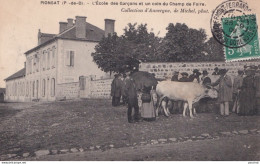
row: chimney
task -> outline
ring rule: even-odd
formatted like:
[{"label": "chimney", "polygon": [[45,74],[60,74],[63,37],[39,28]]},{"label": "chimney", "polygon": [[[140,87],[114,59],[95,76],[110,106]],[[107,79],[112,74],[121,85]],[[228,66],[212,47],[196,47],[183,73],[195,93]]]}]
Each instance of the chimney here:
[{"label": "chimney", "polygon": [[42,44],[41,43],[41,32],[39,28],[38,33],[38,45]]},{"label": "chimney", "polygon": [[109,33],[110,34],[112,35],[114,32],[114,28],[115,20],[109,19],[105,19],[105,37],[107,37]]},{"label": "chimney", "polygon": [[60,33],[61,33],[67,29],[67,27],[68,23],[66,22],[59,22],[60,27],[59,32]]},{"label": "chimney", "polygon": [[76,37],[79,38],[86,38],[86,17],[82,16],[76,16],[76,20],[75,24],[76,30]]},{"label": "chimney", "polygon": [[68,21],[67,28],[68,29],[72,27],[73,25],[73,19],[72,18],[68,18],[67,21]]}]

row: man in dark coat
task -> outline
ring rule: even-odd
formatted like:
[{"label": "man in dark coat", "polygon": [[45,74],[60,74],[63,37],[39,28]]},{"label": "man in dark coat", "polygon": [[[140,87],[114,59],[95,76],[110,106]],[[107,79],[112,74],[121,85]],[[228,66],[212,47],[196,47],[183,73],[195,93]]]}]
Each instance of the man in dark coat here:
[{"label": "man in dark coat", "polygon": [[191,82],[195,82],[200,83],[200,81],[199,77],[201,74],[198,69],[194,69],[193,72],[194,73],[189,76],[189,81]]},{"label": "man in dark coat", "polygon": [[116,106],[120,105],[121,92],[122,88],[121,90],[122,86],[122,82],[120,78],[120,75],[118,74],[116,74],[114,79],[112,82],[111,86],[111,90],[112,102],[112,106]]},{"label": "man in dark coat", "polygon": [[211,74],[214,75],[219,75],[219,71],[218,67],[215,67],[214,70],[215,71]]},{"label": "man in dark coat", "polygon": [[171,81],[178,81],[179,72],[177,71],[175,71],[173,77],[172,75]]},{"label": "man in dark coat", "polygon": [[222,69],[219,71],[220,77],[214,84],[213,82],[212,86],[220,85],[219,86],[218,102],[220,103],[220,114],[223,116],[228,116],[229,114],[229,102],[233,101],[232,100],[232,82],[231,78],[227,73],[228,70],[224,69]]},{"label": "man in dark coat", "polygon": [[124,72],[123,76],[122,85],[122,97],[123,105],[126,105],[127,103],[127,97],[125,92],[125,88],[127,79],[127,76]]},{"label": "man in dark coat", "polygon": [[[133,123],[135,121],[139,121],[139,108],[138,104],[137,93],[136,89],[135,84],[132,78],[127,75],[125,88],[125,92],[127,97],[128,107],[127,115],[128,117],[128,121],[129,123]],[[133,107],[134,109],[134,115],[133,112]]]},{"label": "man in dark coat", "polygon": [[181,73],[182,76],[179,80],[179,82],[190,82],[189,78],[188,77],[188,73],[184,72]]},{"label": "man in dark coat", "polygon": [[206,85],[210,85],[211,84],[211,80],[209,76],[208,75],[208,74],[207,70],[203,70],[202,76],[203,75],[201,79],[202,83],[202,84],[206,86]]}]

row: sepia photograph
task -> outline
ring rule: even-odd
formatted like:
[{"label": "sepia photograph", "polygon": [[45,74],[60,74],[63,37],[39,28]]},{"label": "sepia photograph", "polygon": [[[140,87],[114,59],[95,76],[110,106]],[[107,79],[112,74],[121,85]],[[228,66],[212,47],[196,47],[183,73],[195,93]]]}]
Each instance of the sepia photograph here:
[{"label": "sepia photograph", "polygon": [[0,0],[0,135],[0,163],[5,164],[12,162],[28,163],[42,161],[48,162],[59,161],[159,161],[190,162],[194,161],[223,162],[241,161],[253,164],[258,164],[260,160],[260,54],[259,46],[260,1],[252,0],[87,0]]}]

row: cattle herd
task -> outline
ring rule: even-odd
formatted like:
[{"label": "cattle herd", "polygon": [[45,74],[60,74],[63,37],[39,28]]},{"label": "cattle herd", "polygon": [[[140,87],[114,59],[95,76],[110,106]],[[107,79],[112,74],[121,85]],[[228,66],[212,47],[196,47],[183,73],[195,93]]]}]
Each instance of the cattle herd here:
[{"label": "cattle herd", "polygon": [[[182,109],[182,115],[186,117],[187,107],[189,112],[190,117],[193,118],[196,113],[196,110],[193,104],[205,98],[211,99],[215,99],[217,104],[219,104],[219,113],[223,116],[228,116],[231,111],[239,115],[254,115],[259,113],[260,109],[260,65],[258,66],[245,66],[243,70],[238,70],[238,75],[231,80],[231,77],[227,74],[228,70],[215,68],[215,70],[211,76],[208,76],[208,73],[205,69],[201,74],[196,68],[190,76],[185,72],[181,73],[182,77],[180,79],[177,70],[171,78],[161,79],[158,80],[158,84],[154,87],[144,83],[143,89],[139,90],[136,90],[135,85],[135,80],[128,74],[124,74],[123,79],[118,73],[112,83],[111,86],[112,106],[118,106],[122,96],[123,104],[128,105],[128,121],[131,123],[140,120],[139,114],[143,120],[154,120],[160,114],[164,114],[165,116],[169,116],[171,112],[169,111],[167,103],[170,102]],[[218,80],[211,81],[212,76]]]}]

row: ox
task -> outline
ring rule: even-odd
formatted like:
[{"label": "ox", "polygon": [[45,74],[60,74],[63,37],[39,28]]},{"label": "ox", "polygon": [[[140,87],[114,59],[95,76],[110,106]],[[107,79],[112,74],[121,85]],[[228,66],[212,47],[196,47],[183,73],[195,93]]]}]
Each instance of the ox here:
[{"label": "ox", "polygon": [[[169,111],[167,107],[166,109],[166,102],[162,104],[163,99],[167,97],[168,98],[172,100],[181,100],[185,102],[184,106],[183,115],[184,117],[185,115],[187,106],[189,107],[190,115],[191,119],[192,117],[193,119],[192,108],[193,103],[197,102],[202,98],[206,97],[217,98],[217,90],[214,88],[208,88],[198,83],[194,82],[185,82],[165,81],[161,81],[160,83],[159,81],[156,87],[156,92],[159,97],[160,97],[157,108],[157,113],[159,108],[162,105],[164,112],[166,116],[169,116]],[[196,114],[196,110],[194,107],[193,109],[194,114]]]}]

